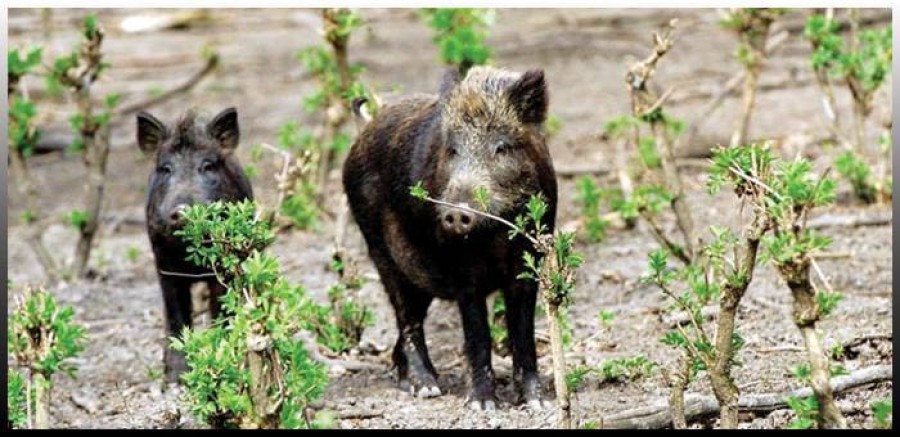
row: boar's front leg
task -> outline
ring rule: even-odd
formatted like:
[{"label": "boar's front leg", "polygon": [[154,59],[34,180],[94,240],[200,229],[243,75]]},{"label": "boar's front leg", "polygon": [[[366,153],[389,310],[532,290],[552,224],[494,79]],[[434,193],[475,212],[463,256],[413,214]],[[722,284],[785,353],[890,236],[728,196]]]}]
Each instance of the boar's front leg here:
[{"label": "boar's front leg", "polygon": [[164,350],[165,376],[166,382],[177,382],[179,376],[187,370],[184,353],[180,351],[173,350],[169,344],[169,337],[180,336],[184,327],[190,327],[192,323],[192,305],[190,289],[192,284],[190,279],[172,276],[160,275],[160,284],[162,289],[166,313],[166,340]]},{"label": "boar's front leg", "polygon": [[435,397],[442,395],[437,383],[437,373],[429,357],[424,332],[424,321],[433,297],[412,284],[387,257],[372,256],[395,313],[398,335],[393,352],[393,361],[398,371],[398,377],[401,389],[423,398]]},{"label": "boar's front leg", "polygon": [[535,309],[538,285],[532,281],[513,278],[504,290],[504,299],[506,303],[506,320],[513,358],[514,377],[520,394],[531,408],[541,408],[543,404],[541,397],[541,389],[537,370],[534,328]]},{"label": "boar's front leg", "polygon": [[470,407],[474,409],[493,410],[495,406],[494,397],[494,377],[491,365],[491,340],[487,312],[487,306],[485,297],[472,292],[465,292],[460,295],[458,303],[463,325],[465,341],[465,349],[470,366],[472,391],[470,395]]}]

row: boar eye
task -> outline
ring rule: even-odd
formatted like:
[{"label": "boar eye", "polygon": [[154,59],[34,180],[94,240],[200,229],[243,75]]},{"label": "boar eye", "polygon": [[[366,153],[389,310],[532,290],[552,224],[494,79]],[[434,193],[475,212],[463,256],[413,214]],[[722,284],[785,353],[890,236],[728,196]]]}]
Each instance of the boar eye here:
[{"label": "boar eye", "polygon": [[495,154],[504,154],[508,152],[511,148],[511,145],[507,142],[503,141],[496,143],[495,150]]},{"label": "boar eye", "polygon": [[157,172],[161,174],[166,175],[170,174],[172,172],[172,168],[171,164],[165,163],[158,166],[157,171]]},{"label": "boar eye", "polygon": [[206,172],[210,172],[215,170],[217,166],[217,163],[210,161],[206,160],[208,161],[205,161],[201,164],[200,171],[206,173]]},{"label": "boar eye", "polygon": [[448,155],[452,157],[457,155],[458,153],[456,146],[448,146]]}]

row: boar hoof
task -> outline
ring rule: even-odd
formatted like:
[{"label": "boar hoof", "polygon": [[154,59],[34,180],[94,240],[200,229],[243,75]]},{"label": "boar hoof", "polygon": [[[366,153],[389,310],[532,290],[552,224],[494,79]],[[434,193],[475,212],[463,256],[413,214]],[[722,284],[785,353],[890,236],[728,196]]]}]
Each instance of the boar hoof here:
[{"label": "boar hoof", "polygon": [[424,386],[420,388],[416,396],[420,398],[428,398],[437,397],[442,394],[440,390],[437,386]]},{"label": "boar hoof", "polygon": [[494,401],[489,399],[487,400],[480,400],[476,399],[469,402],[470,409],[477,411],[493,411],[496,409],[496,405]]},{"label": "boar hoof", "polygon": [[423,398],[429,398],[441,396],[442,392],[438,387],[436,382],[430,377],[431,381],[419,382],[421,381],[411,381],[408,379],[404,379],[400,381],[400,386],[401,390],[405,391],[416,397]]}]

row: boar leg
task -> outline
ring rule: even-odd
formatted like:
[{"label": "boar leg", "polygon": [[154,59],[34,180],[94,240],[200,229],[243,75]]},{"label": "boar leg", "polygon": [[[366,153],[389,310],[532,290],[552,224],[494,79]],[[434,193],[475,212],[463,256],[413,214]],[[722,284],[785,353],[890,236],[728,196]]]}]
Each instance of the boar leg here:
[{"label": "boar leg", "polygon": [[388,294],[395,313],[398,332],[398,338],[393,351],[393,361],[398,371],[398,377],[401,389],[423,398],[433,397],[442,395],[437,383],[437,373],[429,357],[424,332],[424,320],[433,297],[424,291],[418,289],[406,279],[387,257],[373,256],[385,289]]},{"label": "boar leg", "polygon": [[512,348],[514,376],[520,394],[529,406],[540,408],[542,404],[539,379],[537,372],[534,330],[534,323],[537,288],[536,283],[513,279],[504,291],[504,299],[506,303],[506,321],[508,329],[508,337]]},{"label": "boar leg", "polygon": [[471,408],[476,409],[490,410],[494,409],[494,381],[491,363],[491,340],[487,312],[487,306],[485,297],[470,291],[461,293],[458,303],[463,325],[466,352],[470,367],[472,392],[469,399]]},{"label": "boar leg", "polygon": [[190,279],[168,276],[160,276],[160,282],[163,293],[166,313],[166,332],[167,336],[164,349],[165,375],[167,382],[177,382],[179,376],[187,370],[184,353],[172,349],[169,344],[169,337],[179,336],[185,326],[191,327],[192,303],[190,290],[192,283]]}]

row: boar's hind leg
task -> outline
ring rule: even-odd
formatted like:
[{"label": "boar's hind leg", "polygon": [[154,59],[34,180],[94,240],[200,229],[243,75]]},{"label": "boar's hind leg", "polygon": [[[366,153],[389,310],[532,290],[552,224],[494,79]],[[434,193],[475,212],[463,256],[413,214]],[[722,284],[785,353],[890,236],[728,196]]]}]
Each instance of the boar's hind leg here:
[{"label": "boar's hind leg", "polygon": [[494,409],[494,381],[491,363],[491,341],[487,315],[487,306],[485,297],[471,292],[465,292],[460,295],[458,303],[462,320],[465,339],[465,349],[470,366],[472,391],[469,399],[471,408],[476,409],[490,410]]},{"label": "boar's hind leg", "polygon": [[504,290],[504,297],[506,304],[506,319],[513,358],[514,378],[518,386],[519,392],[529,406],[540,408],[542,404],[539,379],[537,372],[534,330],[534,319],[537,291],[537,285],[531,282],[526,282],[522,280],[513,280],[509,286]]},{"label": "boar's hind leg", "polygon": [[165,373],[167,382],[177,382],[179,375],[187,370],[184,353],[172,349],[169,345],[169,337],[180,336],[183,328],[191,326],[192,304],[190,289],[192,282],[188,279],[169,276],[161,276],[160,280],[166,311],[166,345],[164,349]]},{"label": "boar's hind leg", "polygon": [[391,261],[378,257],[374,257],[380,275],[395,312],[398,334],[398,338],[393,351],[393,361],[398,370],[400,388],[422,398],[434,397],[442,395],[437,383],[437,373],[429,357],[424,334],[424,321],[433,296],[413,286],[394,266]]}]

